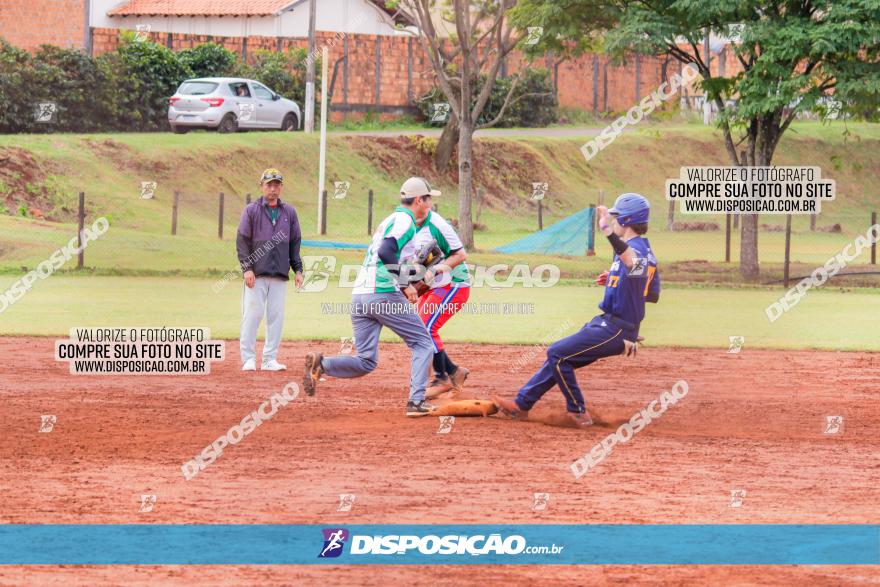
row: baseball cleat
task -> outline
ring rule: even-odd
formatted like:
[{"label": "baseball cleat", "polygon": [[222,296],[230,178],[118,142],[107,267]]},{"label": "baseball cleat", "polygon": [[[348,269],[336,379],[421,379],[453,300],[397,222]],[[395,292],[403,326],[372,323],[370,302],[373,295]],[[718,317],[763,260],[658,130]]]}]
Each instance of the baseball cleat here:
[{"label": "baseball cleat", "polygon": [[444,393],[453,389],[453,385],[449,378],[444,376],[445,377],[435,377],[426,391],[426,399],[432,399]]},{"label": "baseball cleat", "polygon": [[256,364],[255,359],[251,358],[253,359],[249,359],[243,364],[242,369],[242,371],[255,371],[256,369]]},{"label": "baseball cleat", "polygon": [[454,374],[451,375],[450,379],[453,387],[456,391],[461,392],[465,381],[469,374],[469,370],[463,367],[458,367]]},{"label": "baseball cleat", "polygon": [[509,400],[493,396],[492,401],[498,408],[501,413],[509,418],[521,421],[527,420],[528,416],[528,410],[521,410],[514,400]]},{"label": "baseball cleat", "polygon": [[261,370],[266,371],[281,371],[286,370],[286,365],[280,363],[275,360],[271,360],[266,362],[261,365]]},{"label": "baseball cleat", "polygon": [[437,408],[433,405],[424,400],[420,402],[416,402],[410,401],[407,403],[406,414],[407,417],[417,417],[426,416]]},{"label": "baseball cleat", "polygon": [[316,391],[317,384],[324,371],[321,362],[324,356],[319,353],[308,353],[305,360],[305,368],[303,378],[303,386],[308,396],[314,396]]},{"label": "baseball cleat", "polygon": [[572,412],[566,412],[566,416],[572,425],[577,428],[584,428],[592,426],[594,424],[593,420],[589,414],[585,412],[584,413]]}]

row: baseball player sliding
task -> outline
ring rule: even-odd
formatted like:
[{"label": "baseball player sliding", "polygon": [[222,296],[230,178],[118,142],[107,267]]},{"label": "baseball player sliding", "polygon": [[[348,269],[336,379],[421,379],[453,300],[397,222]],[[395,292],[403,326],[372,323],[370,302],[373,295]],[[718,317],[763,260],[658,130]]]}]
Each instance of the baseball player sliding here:
[{"label": "baseball player sliding", "polygon": [[593,420],[586,410],[583,396],[576,380],[575,369],[586,366],[601,358],[626,353],[628,357],[636,352],[639,335],[639,326],[645,314],[645,302],[657,303],[660,295],[660,278],[656,259],[647,240],[643,235],[647,232],[650,208],[648,201],[639,194],[627,193],[618,197],[610,210],[603,206],[598,207],[600,229],[606,236],[614,251],[613,261],[609,271],[602,274],[597,282],[605,287],[603,299],[599,306],[602,313],[583,326],[577,333],[554,343],[547,349],[547,358],[542,366],[520,390],[514,399],[493,398],[500,411],[513,419],[526,420],[530,409],[553,385],[558,385],[565,396],[568,416],[574,425],[580,427],[592,425]]},{"label": "baseball player sliding", "polygon": [[321,374],[344,378],[361,377],[377,368],[379,336],[383,326],[387,326],[404,340],[412,354],[410,393],[406,408],[406,416],[411,417],[425,416],[435,408],[424,398],[433,354],[431,338],[413,306],[418,300],[417,290],[409,281],[409,272],[401,273],[400,260],[414,257],[415,251],[414,237],[431,212],[433,197],[440,196],[440,191],[432,189],[425,179],[414,177],[405,181],[400,190],[401,205],[378,225],[358,274],[352,294],[351,318],[357,356],[324,357],[319,353],[309,353],[305,360],[304,387],[308,395],[314,395]]}]

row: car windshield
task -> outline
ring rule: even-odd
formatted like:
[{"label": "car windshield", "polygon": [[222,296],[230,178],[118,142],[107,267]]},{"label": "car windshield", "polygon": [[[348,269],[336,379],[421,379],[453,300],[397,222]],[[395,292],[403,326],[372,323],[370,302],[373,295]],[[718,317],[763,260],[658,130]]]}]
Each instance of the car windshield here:
[{"label": "car windshield", "polygon": [[178,90],[178,94],[191,95],[204,95],[212,93],[218,86],[218,84],[213,82],[199,81],[187,81],[182,84]]}]

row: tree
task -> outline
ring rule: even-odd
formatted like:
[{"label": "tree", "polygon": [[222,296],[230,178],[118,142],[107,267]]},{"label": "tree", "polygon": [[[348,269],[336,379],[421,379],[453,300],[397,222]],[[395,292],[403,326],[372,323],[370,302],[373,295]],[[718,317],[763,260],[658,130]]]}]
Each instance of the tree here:
[{"label": "tree", "polygon": [[[438,153],[445,148],[451,153],[451,145],[457,143],[458,153],[459,201],[459,232],[464,245],[473,248],[472,197],[472,158],[473,134],[476,130],[493,126],[502,119],[520,77],[515,75],[498,116],[483,123],[478,122],[488,101],[504,60],[524,37],[525,33],[511,25],[507,16],[518,0],[446,0],[443,5],[447,10],[443,18],[454,25],[455,33],[451,47],[445,46],[432,18],[438,0],[401,0],[387,4],[408,13],[418,30],[418,40],[429,59],[438,84],[450,106],[450,118],[438,144]],[[478,80],[482,75],[485,81],[478,87]]]},{"label": "tree", "polygon": [[[856,111],[868,103],[875,113],[880,93],[880,0],[739,0],[735,2],[704,2],[700,0],[652,0],[652,2],[629,1],[618,4],[622,14],[619,24],[607,33],[608,48],[614,52],[635,51],[646,54],[664,53],[697,68],[702,77],[701,87],[720,112],[716,122],[722,131],[729,160],[735,166],[770,166],[780,139],[800,111],[821,111],[831,96],[847,110]],[[727,76],[711,75],[707,54],[699,47],[708,33],[727,38],[742,70]],[[753,280],[759,275],[757,214],[743,216],[740,263],[741,276]]]},{"label": "tree", "polygon": [[237,54],[216,43],[210,42],[192,48],[184,49],[177,53],[178,61],[191,72],[192,77],[225,77],[231,74],[238,59]]}]

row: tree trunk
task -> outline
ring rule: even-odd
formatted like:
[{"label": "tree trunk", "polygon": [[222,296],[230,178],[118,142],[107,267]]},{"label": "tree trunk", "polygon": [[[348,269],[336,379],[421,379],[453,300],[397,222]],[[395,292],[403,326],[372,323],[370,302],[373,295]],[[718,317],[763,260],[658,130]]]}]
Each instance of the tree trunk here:
[{"label": "tree trunk", "polygon": [[435,171],[439,174],[444,173],[448,167],[450,161],[455,147],[459,140],[459,128],[457,120],[454,115],[450,115],[450,119],[444,127],[438,142],[434,159],[434,163]]},{"label": "tree trunk", "polygon": [[462,121],[459,130],[458,151],[459,173],[459,235],[465,247],[470,249],[474,247],[472,213],[471,209],[472,197],[472,155],[473,125],[468,121]]},{"label": "tree trunk", "polygon": [[747,214],[742,216],[741,227],[741,239],[740,268],[741,276],[746,280],[754,280],[758,278],[759,274],[758,249],[758,214]]},{"label": "tree trunk", "polygon": [[[741,277],[745,280],[750,281],[756,280],[760,273],[758,254],[758,214],[744,214],[741,219],[741,235],[740,268]],[[748,153],[746,159],[743,163],[747,166],[762,166],[767,165],[764,159],[762,146],[765,138],[762,134],[759,123],[756,140],[750,140]]]}]

